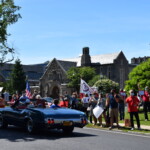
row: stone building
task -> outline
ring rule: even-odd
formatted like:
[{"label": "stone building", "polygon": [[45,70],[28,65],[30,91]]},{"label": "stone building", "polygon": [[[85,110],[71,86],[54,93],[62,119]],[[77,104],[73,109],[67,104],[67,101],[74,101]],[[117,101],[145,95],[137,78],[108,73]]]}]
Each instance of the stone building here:
[{"label": "stone building", "polygon": [[[92,56],[90,55],[90,51],[88,47],[84,47],[82,51],[82,55],[79,57],[68,59],[58,60],[55,58],[50,61],[45,62],[45,63],[30,65],[23,65],[23,68],[27,76],[31,87],[38,87],[43,97],[51,97],[56,98],[60,95],[65,93],[63,92],[67,91],[69,95],[70,94],[75,90],[71,88],[68,88],[67,83],[68,83],[67,76],[67,71],[72,67],[76,67],[89,66],[95,68],[97,74],[104,76],[120,84],[120,88],[124,88],[124,81],[128,80],[128,75],[131,70],[143,60],[143,61],[148,58],[134,58],[131,60],[131,64],[129,64],[127,59],[122,51],[116,53],[99,55]],[[8,78],[13,66],[13,64],[6,64],[2,67],[1,65],[0,80],[1,82],[5,82]]]},{"label": "stone building", "polygon": [[66,91],[70,94],[71,93],[73,89],[67,87],[68,80],[67,79],[67,73],[68,69],[72,67],[76,67],[76,62],[71,62],[67,61],[57,60],[55,57],[53,60],[49,62],[47,66],[45,71],[40,80],[40,87],[41,95],[44,97],[51,97],[56,98],[60,95],[64,94],[65,90]]},{"label": "stone building", "polygon": [[64,94],[64,91],[68,91],[69,95],[74,90],[70,88],[67,88],[67,78],[66,74],[68,69],[71,67],[78,67],[89,66],[95,68],[97,74],[105,76],[114,81],[119,83],[120,87],[123,88],[124,86],[124,81],[127,80],[128,74],[129,72],[128,67],[129,65],[127,60],[122,51],[121,51],[117,53],[100,55],[92,56],[90,56],[89,49],[88,47],[84,47],[83,50],[82,56],[80,57],[70,59],[58,60],[55,58],[47,65],[45,73],[42,76],[40,80],[40,84],[41,94],[44,96],[49,96],[56,97],[60,94]]},{"label": "stone building", "polygon": [[[39,86],[39,80],[43,74],[45,70],[46,65],[47,67],[48,62],[45,62],[45,63],[30,65],[22,65],[24,71],[26,76],[28,76],[28,80],[30,84],[31,87],[35,87]],[[5,82],[10,79],[9,78],[9,77],[14,65],[15,64],[8,63],[6,64],[5,64],[2,66],[0,66],[0,82]]]}]

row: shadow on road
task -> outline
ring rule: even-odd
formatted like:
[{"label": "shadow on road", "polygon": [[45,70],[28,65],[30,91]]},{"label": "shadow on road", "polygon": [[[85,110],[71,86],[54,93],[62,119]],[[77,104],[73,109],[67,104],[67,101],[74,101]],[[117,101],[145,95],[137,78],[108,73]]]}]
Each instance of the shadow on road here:
[{"label": "shadow on road", "polygon": [[12,126],[10,126],[6,129],[0,129],[0,139],[4,139],[8,140],[12,142],[20,142],[24,141],[28,142],[35,141],[40,139],[55,140],[62,138],[71,138],[84,137],[97,136],[95,135],[89,134],[77,132],[75,131],[71,134],[70,135],[66,135],[61,131],[63,130],[52,130],[43,132],[41,131],[40,133],[40,131],[35,134],[29,134],[23,129],[18,127]]}]

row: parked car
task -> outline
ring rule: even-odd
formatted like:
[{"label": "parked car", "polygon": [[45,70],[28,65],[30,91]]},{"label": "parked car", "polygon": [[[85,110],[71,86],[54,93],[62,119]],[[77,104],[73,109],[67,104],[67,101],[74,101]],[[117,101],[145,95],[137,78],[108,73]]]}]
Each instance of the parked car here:
[{"label": "parked car", "polygon": [[[10,107],[0,108],[0,128],[7,128],[9,124],[10,125],[13,125],[26,128],[26,130],[30,133],[36,132],[37,130],[60,129],[67,133],[72,133],[74,129],[74,127],[78,127],[82,128],[87,124],[87,120],[86,115],[82,112],[80,111],[67,108],[54,108],[56,109],[50,108],[42,108],[34,107],[34,105],[28,105],[27,107],[26,103],[23,103],[19,101],[18,100],[15,104]],[[24,108],[23,106],[24,104]]]}]

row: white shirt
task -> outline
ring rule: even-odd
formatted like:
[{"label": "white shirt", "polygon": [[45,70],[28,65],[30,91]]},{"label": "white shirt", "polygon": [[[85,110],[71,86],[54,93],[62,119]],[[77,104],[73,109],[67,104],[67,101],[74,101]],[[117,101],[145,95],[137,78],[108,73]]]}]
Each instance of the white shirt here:
[{"label": "white shirt", "polygon": [[83,103],[88,103],[89,101],[89,97],[83,97],[82,100]]}]

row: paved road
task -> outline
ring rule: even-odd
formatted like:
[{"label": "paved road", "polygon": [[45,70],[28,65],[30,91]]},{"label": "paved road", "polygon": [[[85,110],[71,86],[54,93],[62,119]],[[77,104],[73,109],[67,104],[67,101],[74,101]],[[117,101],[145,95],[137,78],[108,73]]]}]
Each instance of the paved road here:
[{"label": "paved road", "polygon": [[142,150],[146,150],[150,149],[150,136],[134,134],[130,133],[130,134],[119,132],[111,131],[107,130],[91,129],[84,128],[84,129],[75,128],[74,133],[71,135],[65,135],[60,131],[53,131],[46,133],[42,133],[34,135],[30,135],[23,130],[12,126],[13,127],[10,127],[6,130],[0,130],[0,150],[92,150]]}]

